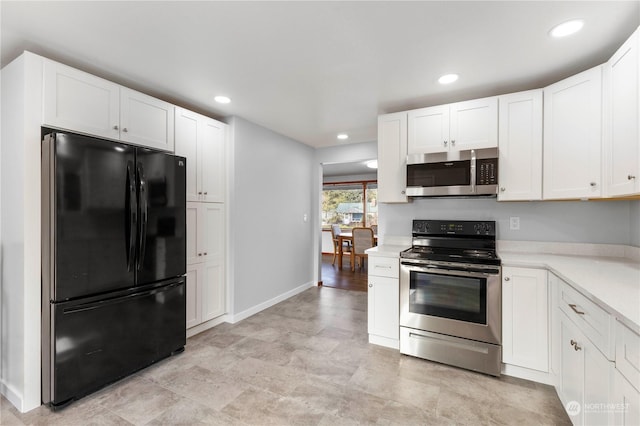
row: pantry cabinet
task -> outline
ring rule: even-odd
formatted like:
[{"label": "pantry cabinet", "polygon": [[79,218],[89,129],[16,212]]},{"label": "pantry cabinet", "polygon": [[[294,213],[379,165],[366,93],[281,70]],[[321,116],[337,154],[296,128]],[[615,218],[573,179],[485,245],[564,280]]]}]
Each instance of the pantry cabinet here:
[{"label": "pantry cabinet", "polygon": [[602,140],[602,67],[598,66],[544,88],[543,199],[562,199],[597,198],[602,195],[602,164],[601,160]]},{"label": "pantry cabinet", "polygon": [[189,328],[224,314],[226,310],[225,270],[224,266],[225,258],[224,252],[225,240],[225,219],[224,204],[216,203],[209,203],[187,202],[187,327]]},{"label": "pantry cabinet", "polygon": [[407,146],[407,112],[390,114],[378,116],[378,201],[386,203],[404,203],[409,202],[406,193],[406,168]]},{"label": "pantry cabinet", "polygon": [[399,258],[369,255],[368,294],[368,324],[369,342],[388,347],[399,349]]},{"label": "pantry cabinet", "polygon": [[542,199],[542,106],[543,98],[541,89],[499,96],[499,184],[498,201],[537,200]]},{"label": "pantry cabinet", "polygon": [[630,38],[622,45],[605,65],[604,70],[605,100],[604,121],[605,125],[604,140],[606,156],[606,195],[614,197],[640,194],[640,51],[640,30],[636,30]]},{"label": "pantry cabinet", "polygon": [[225,143],[227,125],[218,121],[179,107],[176,109],[175,128],[175,154],[187,157],[187,201],[225,202]]},{"label": "pantry cabinet", "polygon": [[43,124],[53,127],[153,148],[173,152],[174,146],[174,106],[163,101],[56,62],[44,59],[43,72]]},{"label": "pantry cabinet", "polygon": [[543,372],[548,372],[549,349],[548,322],[548,294],[547,271],[543,269],[521,268],[504,266],[502,272],[502,322],[503,326],[502,337],[502,361],[506,364],[513,365]]},{"label": "pantry cabinet", "polygon": [[423,154],[489,148],[496,148],[498,144],[498,97],[492,97],[408,111],[408,154]]}]

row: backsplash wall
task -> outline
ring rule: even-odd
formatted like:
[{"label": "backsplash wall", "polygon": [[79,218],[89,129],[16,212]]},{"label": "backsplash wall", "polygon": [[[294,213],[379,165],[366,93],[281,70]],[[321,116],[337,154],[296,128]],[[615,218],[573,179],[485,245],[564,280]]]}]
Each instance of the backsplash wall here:
[{"label": "backsplash wall", "polygon": [[[497,238],[503,240],[542,241],[559,242],[615,244],[640,246],[640,201],[596,201],[518,202],[499,202],[495,199],[458,199],[454,198],[440,199],[421,198],[407,204],[391,204],[379,203],[379,233],[384,236],[410,236],[412,219],[496,220],[497,224]],[[510,219],[513,215],[520,218],[520,230],[510,230]]]}]

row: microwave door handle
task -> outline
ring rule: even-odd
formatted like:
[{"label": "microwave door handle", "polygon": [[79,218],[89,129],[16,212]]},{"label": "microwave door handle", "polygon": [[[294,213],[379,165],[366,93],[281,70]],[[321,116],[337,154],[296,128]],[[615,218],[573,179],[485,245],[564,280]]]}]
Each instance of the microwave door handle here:
[{"label": "microwave door handle", "polygon": [[476,157],[475,150],[471,150],[471,160],[470,175],[470,179],[471,193],[474,194],[476,193]]}]

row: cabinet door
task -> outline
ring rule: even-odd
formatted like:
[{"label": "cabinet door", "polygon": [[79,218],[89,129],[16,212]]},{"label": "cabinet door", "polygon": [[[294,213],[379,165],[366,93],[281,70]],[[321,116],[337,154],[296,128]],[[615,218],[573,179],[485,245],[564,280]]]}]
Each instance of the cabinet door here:
[{"label": "cabinet door", "polygon": [[186,273],[186,327],[190,328],[203,322],[202,317],[202,292],[203,270],[203,264],[196,264],[194,265],[188,265]]},{"label": "cabinet door", "polygon": [[543,195],[543,199],[568,199],[600,197],[602,184],[601,173],[601,154],[602,88],[601,67],[598,66],[552,85],[544,89]]},{"label": "cabinet door", "polygon": [[122,141],[153,148],[173,152],[174,150],[174,106],[168,103],[144,94],[122,87],[120,93],[120,122],[121,130],[120,137]]},{"label": "cabinet door", "polygon": [[584,346],[584,340],[581,334],[567,318],[563,316],[561,320],[561,388],[562,400],[569,415],[574,425],[583,425],[584,375],[584,369],[585,367],[583,351],[575,351],[574,342],[580,341],[579,345]]},{"label": "cabinet door", "polygon": [[559,300],[559,295],[560,279],[552,273],[548,273],[549,306],[550,336],[550,372],[554,378],[554,382],[557,387],[560,383],[561,365],[561,334]]},{"label": "cabinet door", "polygon": [[203,264],[204,276],[202,294],[202,309],[203,315],[202,320],[207,321],[222,315],[226,312],[225,292],[224,268],[221,260],[209,262]]},{"label": "cabinet door", "polygon": [[202,123],[202,136],[198,138],[199,143],[201,147],[199,151],[201,169],[202,183],[201,189],[202,193],[202,201],[211,202],[225,202],[225,156],[226,124],[210,119],[205,119]]},{"label": "cabinet door", "polygon": [[368,333],[392,339],[399,339],[399,286],[398,279],[394,278],[374,276],[369,276],[368,293]]},{"label": "cabinet door", "polygon": [[43,119],[45,125],[112,139],[119,139],[119,86],[108,81],[52,61],[44,60]]},{"label": "cabinet door", "polygon": [[502,301],[503,311],[503,363],[548,372],[549,347],[548,340],[548,293],[547,274],[546,270],[537,269],[505,267],[503,269]]},{"label": "cabinet door", "polygon": [[204,229],[201,204],[187,201],[186,215],[187,231],[187,237],[186,241],[187,247],[187,264],[189,265],[203,262],[203,253],[204,249],[203,245],[204,233]]},{"label": "cabinet door", "polygon": [[210,203],[199,203],[199,207],[202,211],[204,223],[203,234],[203,251],[202,253],[204,261],[208,262],[218,260],[224,258],[224,244],[225,240],[224,223],[224,204]]},{"label": "cabinet door", "polygon": [[618,196],[631,195],[640,193],[640,130],[639,126],[640,116],[640,29],[636,31],[619,49],[605,66],[606,76],[606,91],[607,105],[605,113],[605,141],[607,152],[608,169],[607,186],[607,196]]},{"label": "cabinet door", "polygon": [[178,107],[176,108],[175,127],[175,154],[186,157],[187,161],[186,186],[186,191],[187,201],[199,201],[198,191],[201,186],[200,180],[201,176],[199,172],[200,168],[200,158],[198,154],[198,139],[199,125],[202,116],[193,112]]},{"label": "cabinet door", "polygon": [[409,111],[407,116],[408,122],[408,137],[407,154],[417,154],[441,152],[447,152],[449,149],[449,104]]},{"label": "cabinet door", "polygon": [[407,146],[407,113],[398,113],[378,116],[378,201],[388,203],[406,203],[408,199],[405,193],[406,189],[406,168]]},{"label": "cabinet door", "polygon": [[608,408],[603,408],[603,405],[611,401],[612,393],[611,391],[614,372],[614,364],[608,361],[605,357],[590,341],[586,340],[582,346],[579,341],[577,347],[584,352],[584,399],[583,408],[585,425],[603,425],[612,424],[613,416],[613,411]]},{"label": "cabinet door", "polygon": [[529,200],[541,200],[542,194],[542,90],[536,90],[499,96],[499,184],[498,201]]},{"label": "cabinet door", "polygon": [[450,106],[450,128],[449,133],[451,150],[464,150],[490,148],[498,148],[498,99],[495,97],[456,103]]},{"label": "cabinet door", "polygon": [[624,426],[635,426],[640,425],[640,392],[633,387],[616,368],[614,372],[613,408],[614,414],[614,420],[613,424]]}]

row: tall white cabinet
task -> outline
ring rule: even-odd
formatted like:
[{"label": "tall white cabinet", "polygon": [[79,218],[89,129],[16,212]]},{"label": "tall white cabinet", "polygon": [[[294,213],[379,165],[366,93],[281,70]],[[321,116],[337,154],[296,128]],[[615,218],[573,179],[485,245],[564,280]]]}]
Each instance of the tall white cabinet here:
[{"label": "tall white cabinet", "polygon": [[226,296],[225,249],[226,245],[225,218],[225,183],[226,169],[225,164],[226,124],[182,108],[176,108],[175,143],[176,154],[186,157],[187,163],[187,328],[192,328],[222,316],[226,313]]},{"label": "tall white cabinet", "polygon": [[407,112],[396,113],[378,116],[378,201],[388,203],[404,203],[409,202],[406,193],[406,167],[407,145]]}]

